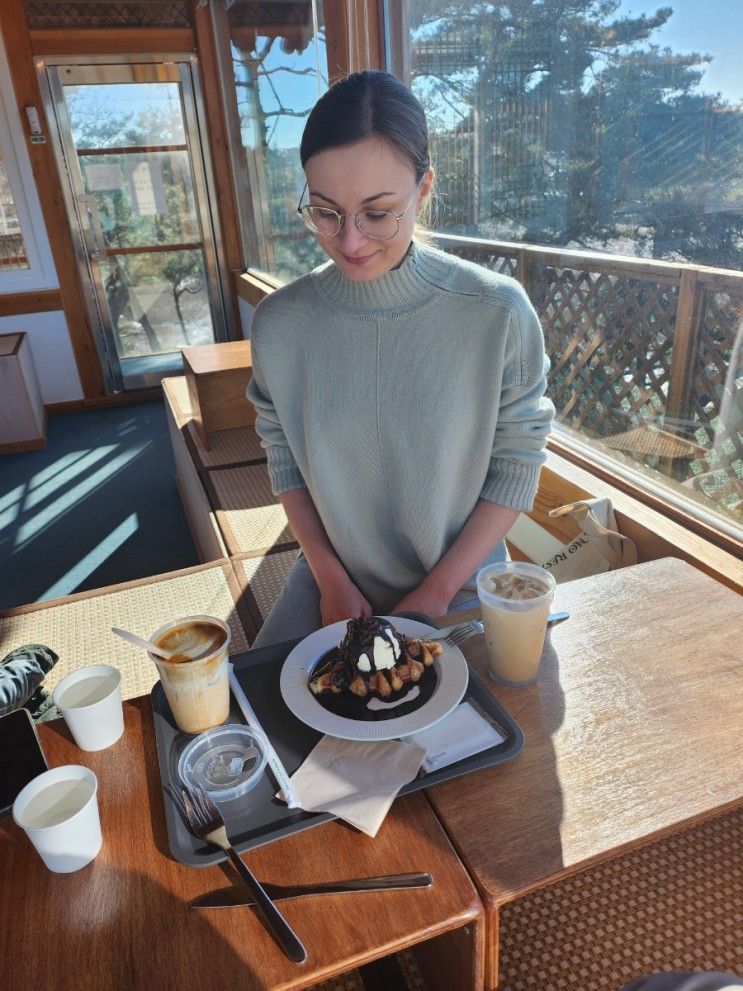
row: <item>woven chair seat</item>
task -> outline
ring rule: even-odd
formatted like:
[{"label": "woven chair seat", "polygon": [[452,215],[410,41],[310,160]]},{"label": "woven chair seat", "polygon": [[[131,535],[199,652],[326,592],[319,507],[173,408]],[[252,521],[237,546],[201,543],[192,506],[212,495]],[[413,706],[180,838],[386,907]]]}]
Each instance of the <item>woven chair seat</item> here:
[{"label": "woven chair seat", "polygon": [[122,698],[130,698],[147,694],[158,679],[157,670],[141,650],[127,643],[110,631],[115,625],[147,637],[166,622],[180,616],[203,614],[216,616],[229,624],[232,634],[230,653],[238,653],[248,648],[248,639],[236,612],[234,598],[228,575],[232,577],[229,563],[223,562],[211,566],[188,569],[167,575],[71,596],[64,599],[0,612],[0,655],[4,656],[14,648],[31,642],[45,644],[58,653],[59,661],[44,681],[44,689],[51,691],[61,679],[75,669],[91,664],[108,663],[118,668],[122,675]]},{"label": "woven chair seat", "polygon": [[298,551],[293,549],[254,557],[235,557],[231,559],[246,608],[254,622],[256,629],[260,629],[283,587],[293,566],[297,559]]},{"label": "woven chair seat", "polygon": [[266,553],[271,550],[283,550],[297,547],[284,510],[271,491],[268,473],[264,464],[210,471],[208,477],[211,500],[229,555]]},{"label": "woven chair seat", "polygon": [[211,432],[209,436],[211,450],[205,448],[192,416],[192,410],[185,375],[163,379],[162,384],[165,403],[169,406],[177,425],[187,437],[192,457],[197,468],[201,470],[218,467],[266,460],[266,454],[252,425]]},{"label": "woven chair seat", "polygon": [[743,810],[738,810],[676,834],[520,898],[500,909],[500,969],[498,991],[615,991],[637,976],[663,970],[743,972],[743,861]]},{"label": "woven chair seat", "polygon": [[207,450],[203,444],[193,421],[186,424],[189,440],[193,443],[196,465],[205,469],[230,465],[239,465],[247,462],[266,461],[266,453],[254,428],[250,425],[224,430],[210,432],[209,437],[211,449]]}]

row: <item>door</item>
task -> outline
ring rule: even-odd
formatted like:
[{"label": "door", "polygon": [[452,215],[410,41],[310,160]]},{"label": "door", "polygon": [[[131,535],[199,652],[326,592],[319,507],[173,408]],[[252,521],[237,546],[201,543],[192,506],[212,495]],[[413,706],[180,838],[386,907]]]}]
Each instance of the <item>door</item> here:
[{"label": "door", "polygon": [[225,315],[216,254],[215,218],[210,215],[207,171],[199,135],[192,61],[187,56],[181,61],[135,61],[89,64],[42,64],[51,119],[56,122],[55,145],[62,175],[67,175],[66,202],[88,298],[90,313],[108,392],[118,392],[156,385],[163,376],[182,371],[181,348],[225,339]]}]

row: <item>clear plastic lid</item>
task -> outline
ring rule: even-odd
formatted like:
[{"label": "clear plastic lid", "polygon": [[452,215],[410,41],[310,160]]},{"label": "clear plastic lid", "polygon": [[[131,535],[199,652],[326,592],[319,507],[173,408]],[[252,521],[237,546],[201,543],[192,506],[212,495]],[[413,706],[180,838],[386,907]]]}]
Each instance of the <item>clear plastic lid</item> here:
[{"label": "clear plastic lid", "polygon": [[266,740],[262,733],[240,724],[228,724],[204,732],[189,743],[180,756],[178,764],[178,775],[188,787],[196,786],[206,791],[215,802],[225,802],[241,797],[257,784],[265,768],[267,760]]}]

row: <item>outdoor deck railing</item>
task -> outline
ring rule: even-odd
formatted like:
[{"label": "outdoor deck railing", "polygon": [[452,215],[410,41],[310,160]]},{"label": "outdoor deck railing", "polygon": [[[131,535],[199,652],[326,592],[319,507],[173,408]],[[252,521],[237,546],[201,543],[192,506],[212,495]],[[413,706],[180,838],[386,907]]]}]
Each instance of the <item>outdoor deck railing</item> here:
[{"label": "outdoor deck railing", "polygon": [[551,362],[549,388],[559,422],[607,448],[620,451],[679,483],[685,483],[721,509],[737,517],[743,502],[743,273],[688,264],[622,257],[586,251],[574,251],[434,233],[433,240],[441,248],[521,281],[540,317]]}]

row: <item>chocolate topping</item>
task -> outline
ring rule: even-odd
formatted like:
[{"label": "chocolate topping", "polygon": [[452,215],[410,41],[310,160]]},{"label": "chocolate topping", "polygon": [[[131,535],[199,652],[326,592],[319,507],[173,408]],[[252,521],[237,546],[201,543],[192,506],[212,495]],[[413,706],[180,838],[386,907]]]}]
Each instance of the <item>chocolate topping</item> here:
[{"label": "chocolate topping", "polygon": [[348,621],[346,633],[339,646],[340,656],[351,675],[352,681],[358,667],[359,660],[363,654],[369,659],[371,670],[376,672],[377,668],[374,659],[374,641],[377,636],[391,647],[395,657],[404,657],[404,638],[392,627],[388,621],[376,616],[368,617],[361,616]]}]

